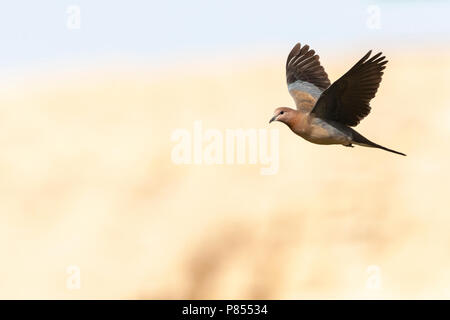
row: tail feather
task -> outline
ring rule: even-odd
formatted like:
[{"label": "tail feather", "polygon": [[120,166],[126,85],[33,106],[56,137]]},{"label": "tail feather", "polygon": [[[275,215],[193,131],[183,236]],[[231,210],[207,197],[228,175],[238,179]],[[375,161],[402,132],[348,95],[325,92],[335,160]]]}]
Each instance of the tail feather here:
[{"label": "tail feather", "polygon": [[406,156],[407,155],[403,153],[398,151],[393,150],[377,144],[369,140],[360,134],[353,130],[353,143],[365,146],[370,147],[381,149],[387,151],[404,156]]},{"label": "tail feather", "polygon": [[405,156],[407,155],[401,152],[390,149],[374,143],[372,143],[372,145],[373,147],[381,149],[387,151],[397,154],[404,156]]}]

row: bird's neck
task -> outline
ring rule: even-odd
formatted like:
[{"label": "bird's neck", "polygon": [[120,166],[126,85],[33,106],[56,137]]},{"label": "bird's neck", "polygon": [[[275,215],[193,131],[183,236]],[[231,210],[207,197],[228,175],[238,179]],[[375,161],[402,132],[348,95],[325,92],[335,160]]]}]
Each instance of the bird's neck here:
[{"label": "bird's neck", "polygon": [[290,129],[294,132],[298,134],[300,134],[305,130],[307,129],[309,121],[309,111],[295,110],[293,111],[295,111],[294,115],[287,124]]}]

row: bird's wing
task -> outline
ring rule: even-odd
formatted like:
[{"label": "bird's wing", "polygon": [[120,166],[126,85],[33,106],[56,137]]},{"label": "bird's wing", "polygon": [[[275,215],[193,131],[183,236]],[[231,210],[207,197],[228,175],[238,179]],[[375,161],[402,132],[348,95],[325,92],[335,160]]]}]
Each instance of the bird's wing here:
[{"label": "bird's wing", "polygon": [[311,111],[317,100],[324,90],[330,86],[330,82],[327,74],[324,69],[320,64],[318,55],[316,55],[314,50],[310,50],[308,45],[301,46],[298,42],[288,56],[286,64],[286,75],[289,93],[290,93],[294,100],[298,110],[302,109],[307,111]]},{"label": "bird's wing", "polygon": [[376,93],[380,83],[385,65],[388,62],[383,55],[381,58],[381,52],[369,58],[371,54],[370,50],[366,55],[353,66],[349,71],[336,81],[326,90],[322,94],[318,100],[311,113],[318,117],[339,122],[349,126],[355,126],[365,117],[370,113],[371,108],[369,103]]}]

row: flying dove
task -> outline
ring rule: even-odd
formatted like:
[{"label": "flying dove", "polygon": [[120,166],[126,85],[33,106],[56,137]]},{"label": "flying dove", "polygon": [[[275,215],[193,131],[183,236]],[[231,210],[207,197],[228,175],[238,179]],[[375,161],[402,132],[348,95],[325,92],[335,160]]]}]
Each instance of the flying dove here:
[{"label": "flying dove", "polygon": [[323,145],[340,144],[353,148],[353,144],[368,147],[377,148],[405,156],[405,154],[379,145],[369,140],[350,127],[358,125],[360,121],[370,113],[370,101],[375,95],[379,86],[387,61],[381,52],[370,57],[372,51],[370,51],[345,74],[331,85],[327,74],[319,61],[319,56],[305,44],[302,48],[298,42],[288,56],[286,64],[286,73],[288,89],[296,104],[296,110],[286,107],[277,108],[269,123],[273,121],[279,121],[284,123],[295,133],[310,142]]}]

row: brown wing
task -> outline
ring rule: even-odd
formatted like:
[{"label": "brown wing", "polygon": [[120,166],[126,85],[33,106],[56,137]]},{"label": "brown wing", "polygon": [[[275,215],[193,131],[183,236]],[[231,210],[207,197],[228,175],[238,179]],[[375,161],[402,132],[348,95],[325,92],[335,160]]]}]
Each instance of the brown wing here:
[{"label": "brown wing", "polygon": [[291,51],[287,59],[286,66],[286,74],[288,89],[295,102],[298,109],[303,109],[309,111],[313,108],[318,98],[321,94],[330,84],[327,74],[324,69],[320,64],[318,55],[316,55],[314,50],[310,50],[308,45],[301,46],[298,42]]},{"label": "brown wing", "polygon": [[381,81],[383,72],[387,61],[383,55],[381,58],[381,52],[369,58],[371,54],[370,50],[365,56],[352,67],[349,71],[336,81],[321,95],[312,111],[317,117],[336,121],[349,126],[355,126],[365,117],[370,113],[371,108],[369,104],[371,99],[374,97]]}]

